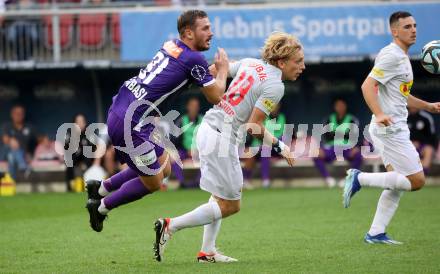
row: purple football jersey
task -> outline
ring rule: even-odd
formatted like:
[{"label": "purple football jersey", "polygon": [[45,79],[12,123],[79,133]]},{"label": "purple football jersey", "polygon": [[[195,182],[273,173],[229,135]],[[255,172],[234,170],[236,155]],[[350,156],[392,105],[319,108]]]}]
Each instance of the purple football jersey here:
[{"label": "purple football jersey", "polygon": [[[161,111],[160,104],[167,101],[170,95],[175,94],[187,87],[190,83],[194,83],[201,87],[211,85],[215,80],[209,71],[207,62],[204,57],[200,52],[192,50],[181,41],[177,39],[166,42],[163,46],[157,53],[149,64],[145,68],[141,69],[138,75],[124,82],[118,93],[113,99],[113,103],[111,111],[123,119],[131,103],[138,100],[146,100],[152,103]],[[155,113],[145,104],[136,108],[131,121],[137,125],[145,113],[151,115]]]}]

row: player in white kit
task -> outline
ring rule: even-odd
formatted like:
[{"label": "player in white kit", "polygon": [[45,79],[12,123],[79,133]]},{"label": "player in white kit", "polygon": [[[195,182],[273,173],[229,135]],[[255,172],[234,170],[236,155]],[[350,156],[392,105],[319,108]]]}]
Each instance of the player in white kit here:
[{"label": "player in white kit", "polygon": [[229,64],[229,76],[234,78],[221,102],[209,110],[204,117],[197,134],[196,141],[199,154],[201,169],[200,188],[212,194],[209,201],[190,212],[175,218],[168,218],[158,219],[155,224],[156,240],[154,247],[155,257],[158,261],[162,259],[164,248],[171,235],[180,230],[186,228],[204,225],[203,244],[197,258],[199,262],[233,262],[238,260],[219,253],[215,245],[215,241],[220,229],[221,219],[236,213],[240,210],[241,191],[243,184],[243,176],[239,159],[238,146],[246,131],[246,125],[250,126],[249,133],[270,145],[287,160],[288,165],[292,166],[294,162],[289,146],[276,138],[264,128],[264,120],[284,95],[284,85],[281,80],[296,80],[305,68],[302,46],[294,36],[281,32],[275,32],[268,37],[262,50],[262,60],[250,58],[245,59]]},{"label": "player in white kit", "polygon": [[380,154],[387,172],[377,173],[368,173],[353,169],[348,170],[344,188],[343,199],[344,207],[349,207],[352,197],[363,187],[376,187],[384,189],[380,197],[375,215],[370,229],[364,238],[365,243],[402,244],[387,236],[386,229],[397,209],[401,195],[405,191],[416,191],[423,187],[425,180],[423,170],[418,153],[410,140],[410,134],[407,124],[407,106],[435,113],[440,113],[440,103],[428,103],[409,94],[413,83],[413,74],[411,64],[407,54],[409,47],[416,42],[416,22],[409,12],[399,11],[392,14],[389,20],[393,41],[381,50],[375,60],[374,66],[362,85],[363,96],[373,115],[369,130],[374,146]]}]

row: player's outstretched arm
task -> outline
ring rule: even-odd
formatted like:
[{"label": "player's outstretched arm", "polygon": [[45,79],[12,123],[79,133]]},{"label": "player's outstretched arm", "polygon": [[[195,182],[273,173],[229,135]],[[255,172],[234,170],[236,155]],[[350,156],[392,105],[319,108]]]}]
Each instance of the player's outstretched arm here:
[{"label": "player's outstretched arm", "polygon": [[414,96],[410,95],[408,97],[408,107],[413,107],[419,109],[425,110],[432,113],[440,113],[440,102],[430,103],[420,99]]},{"label": "player's outstretched arm", "polygon": [[281,155],[285,158],[289,166],[293,166],[295,160],[294,159],[293,155],[290,151],[290,147],[285,144],[280,140],[274,136],[266,129],[264,125],[264,121],[266,117],[266,115],[263,111],[256,107],[255,106],[248,121],[249,128],[247,132],[254,137],[262,140],[264,144],[270,145]]},{"label": "player's outstretched arm", "polygon": [[384,114],[379,104],[377,97],[376,91],[378,83],[379,82],[371,77],[367,77],[364,81],[361,87],[364,99],[372,112],[375,115],[376,123],[382,124],[386,126],[388,126],[392,124],[392,120],[390,116]]},{"label": "player's outstretched arm", "polygon": [[[240,66],[240,62],[232,60],[229,61],[228,77],[231,78],[235,77],[236,74]],[[213,64],[209,66],[209,71],[212,76],[215,77],[217,76],[217,70],[215,64]]]},{"label": "player's outstretched arm", "polygon": [[202,91],[208,101],[212,104],[217,104],[220,102],[226,88],[226,83],[228,72],[229,63],[227,55],[223,48],[219,48],[215,56],[215,65],[214,63],[216,73],[215,77],[216,81],[212,84],[208,86],[202,88]]}]

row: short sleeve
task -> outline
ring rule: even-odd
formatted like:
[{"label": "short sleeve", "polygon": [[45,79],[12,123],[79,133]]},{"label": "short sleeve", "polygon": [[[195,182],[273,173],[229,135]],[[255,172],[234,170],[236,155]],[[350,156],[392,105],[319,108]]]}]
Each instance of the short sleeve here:
[{"label": "short sleeve", "polygon": [[236,61],[234,62],[230,62],[229,65],[228,77],[230,77],[234,78],[238,71],[241,65],[241,61]]},{"label": "short sleeve", "polygon": [[273,84],[268,84],[263,90],[255,105],[255,107],[256,107],[262,111],[267,115],[269,115],[275,107],[280,101],[284,94],[284,85],[280,82]]},{"label": "short sleeve", "polygon": [[376,80],[382,84],[385,85],[388,81],[394,77],[399,74],[398,57],[390,53],[383,53],[385,54],[380,54],[376,57],[375,64],[368,76]]},{"label": "short sleeve", "polygon": [[198,86],[203,87],[208,86],[214,83],[216,81],[215,80],[209,71],[209,67],[207,62],[201,54],[199,55],[195,55],[192,59],[192,61],[189,68],[190,70],[191,80],[193,80]]}]

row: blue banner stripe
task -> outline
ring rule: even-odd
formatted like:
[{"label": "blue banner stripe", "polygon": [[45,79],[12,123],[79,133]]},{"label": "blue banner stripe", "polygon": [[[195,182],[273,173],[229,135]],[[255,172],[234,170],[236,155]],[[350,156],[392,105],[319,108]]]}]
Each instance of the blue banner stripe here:
[{"label": "blue banner stripe", "polygon": [[[272,32],[278,30],[289,32],[297,36],[304,46],[306,58],[365,56],[375,54],[392,40],[389,32],[388,19],[390,14],[398,10],[406,10],[413,14],[418,26],[418,35],[417,42],[410,50],[410,55],[417,55],[425,43],[430,41],[440,39],[440,31],[437,18],[440,13],[440,3],[432,3],[406,4],[397,4],[325,6],[326,7],[291,7],[264,9],[226,9],[210,10],[209,15],[214,33],[214,37],[211,49],[204,54],[209,59],[213,58],[217,47],[224,47],[231,58],[257,57],[266,37]],[[178,36],[176,23],[179,12],[175,11],[149,13],[122,13],[121,18],[122,43],[121,48],[121,57],[123,61],[138,61],[151,59],[164,41]]]}]

